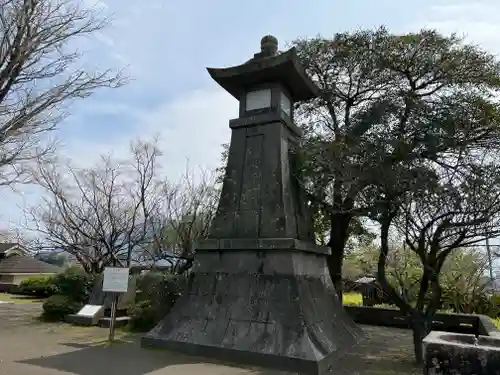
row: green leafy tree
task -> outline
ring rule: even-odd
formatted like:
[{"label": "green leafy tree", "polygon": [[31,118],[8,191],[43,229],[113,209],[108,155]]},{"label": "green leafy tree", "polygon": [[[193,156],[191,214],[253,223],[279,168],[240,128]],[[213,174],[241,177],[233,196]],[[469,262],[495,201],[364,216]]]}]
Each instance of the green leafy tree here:
[{"label": "green leafy tree", "polygon": [[[419,282],[422,274],[422,267],[416,254],[400,243],[391,240],[390,251],[387,258],[386,265],[386,276],[389,283],[402,297],[406,301],[413,305],[417,298]],[[364,276],[377,276],[377,264],[380,252],[380,247],[373,244],[371,246],[361,247],[346,255],[344,266],[346,271],[350,271],[351,277],[353,281]]]},{"label": "green leafy tree", "polygon": [[[479,247],[458,248],[447,256],[440,274],[440,284],[442,288],[441,303],[441,308],[452,310],[459,313],[467,313],[496,314],[495,308],[489,299],[490,285],[490,278],[486,276],[489,265],[489,261],[486,252]],[[390,248],[386,262],[386,276],[389,283],[410,305],[415,306],[417,300],[423,269],[417,254],[399,241],[390,240]],[[361,247],[346,255],[344,266],[344,276],[351,282],[365,276],[375,276],[377,272],[377,264],[380,251],[380,247],[375,245]]]},{"label": "green leafy tree", "polygon": [[[389,183],[397,184],[400,191],[408,190],[415,179],[411,176],[419,165],[424,170],[426,161],[446,166],[448,158],[472,147],[477,150],[496,136],[497,108],[492,96],[500,87],[499,65],[494,56],[483,51],[476,46],[466,44],[455,35],[444,36],[430,29],[404,35],[391,34],[384,28],[374,30],[340,33],[331,38],[300,39],[293,42],[308,73],[319,89],[320,97],[297,106],[298,120],[305,132],[305,138],[299,153],[302,183],[315,207],[328,219],[328,244],[332,250],[332,255],[328,257],[328,265],[333,282],[341,295],[342,264],[353,221],[368,215],[376,208],[387,203],[387,197],[379,194],[380,186]],[[399,181],[402,177],[409,186],[403,187]]]},{"label": "green leafy tree", "polygon": [[488,314],[496,317],[497,309],[490,297],[490,293],[491,279],[487,276],[487,271],[489,267],[489,260],[486,251],[483,249],[473,247],[469,248],[459,249],[451,253],[446,260],[441,271],[440,282],[443,290],[441,298],[444,308],[452,309],[456,312],[467,313]]},{"label": "green leafy tree", "polygon": [[[477,157],[477,149],[467,157],[459,156],[457,164],[451,162],[452,157],[448,154],[449,169],[438,166],[431,174],[429,167],[424,174],[421,168],[413,168],[411,173],[399,173],[397,181],[389,177],[386,184],[379,194],[380,202],[383,198],[385,203],[380,203],[373,216],[380,224],[381,250],[377,265],[377,273],[378,281],[390,298],[412,322],[416,358],[418,362],[423,361],[422,340],[430,331],[433,316],[442,303],[443,289],[441,277],[446,261],[451,254],[461,248],[476,244],[486,238],[500,234],[500,167],[495,160],[488,162],[483,156]],[[391,284],[388,272],[388,263],[391,253],[389,234],[392,228],[405,239],[405,244],[417,257],[421,271],[418,283],[418,292],[414,303]]]}]

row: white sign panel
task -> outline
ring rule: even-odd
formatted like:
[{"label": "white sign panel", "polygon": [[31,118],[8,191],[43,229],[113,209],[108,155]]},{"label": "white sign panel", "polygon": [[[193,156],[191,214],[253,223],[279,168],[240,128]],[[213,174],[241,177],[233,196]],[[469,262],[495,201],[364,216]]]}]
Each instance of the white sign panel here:
[{"label": "white sign panel", "polygon": [[246,111],[249,111],[258,109],[267,108],[271,106],[271,89],[264,89],[262,90],[251,91],[246,94]]},{"label": "white sign panel", "polygon": [[101,305],[85,305],[78,313],[77,315],[89,317],[92,317],[99,313],[103,308],[103,306]]},{"label": "white sign panel", "polygon": [[124,293],[128,291],[129,272],[129,268],[106,267],[104,271],[103,290],[105,292],[109,292]]},{"label": "white sign panel", "polygon": [[291,102],[289,98],[283,93],[281,93],[281,97],[280,101],[281,109],[285,112],[287,116],[290,116],[291,114]]}]

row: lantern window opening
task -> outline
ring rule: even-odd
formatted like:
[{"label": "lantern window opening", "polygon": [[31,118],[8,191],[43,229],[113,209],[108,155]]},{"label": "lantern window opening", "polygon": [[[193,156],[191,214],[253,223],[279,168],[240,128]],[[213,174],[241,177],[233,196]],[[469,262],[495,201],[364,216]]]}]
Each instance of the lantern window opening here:
[{"label": "lantern window opening", "polygon": [[272,104],[272,92],[271,88],[266,88],[264,89],[253,90],[246,93],[246,100],[245,111],[247,112],[257,110],[261,110],[266,108],[270,108]]}]

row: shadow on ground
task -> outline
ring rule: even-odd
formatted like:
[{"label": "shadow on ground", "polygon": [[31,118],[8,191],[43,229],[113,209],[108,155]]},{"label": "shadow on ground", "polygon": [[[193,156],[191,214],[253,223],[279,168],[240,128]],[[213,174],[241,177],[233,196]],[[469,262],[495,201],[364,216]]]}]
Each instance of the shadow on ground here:
[{"label": "shadow on ground", "polygon": [[143,375],[157,370],[167,366],[180,365],[192,363],[196,363],[187,357],[166,355],[162,356],[153,351],[143,350],[139,350],[137,342],[118,341],[110,345],[103,343],[90,344],[62,343],[62,345],[68,347],[69,351],[64,353],[43,357],[18,361],[21,363],[48,368],[65,372],[81,375],[114,374],[129,375]]},{"label": "shadow on ground", "polygon": [[187,356],[162,350],[154,350],[140,349],[137,336],[133,334],[131,338],[125,337],[121,340],[109,345],[103,342],[90,344],[72,343],[61,343],[61,345],[67,347],[69,351],[64,353],[44,357],[20,360],[19,363],[80,375],[112,374],[129,375],[143,375],[163,369],[162,374],[187,374],[206,373],[209,367],[219,367],[221,372],[233,374],[272,375],[286,374],[278,371],[245,367],[234,364],[221,363],[206,358]]},{"label": "shadow on ground", "polygon": [[411,339],[411,333],[409,330],[371,326],[362,326],[367,338],[361,342],[353,351],[343,356],[339,362],[335,374],[370,375],[409,375],[422,374],[422,369],[416,366],[413,361],[413,345]]},{"label": "shadow on ground", "polygon": [[[105,342],[81,343],[65,343],[59,344],[68,349],[63,353],[44,357],[21,360],[17,363],[27,364],[79,375],[116,374],[125,375],[166,374],[195,374],[200,373],[213,374],[270,375],[287,374],[279,371],[239,366],[235,364],[227,364],[204,358],[188,356],[161,350],[152,350],[140,349],[138,335],[125,335],[120,341],[108,346]],[[412,351],[411,338],[407,330],[385,329],[378,327],[363,326],[368,338],[359,346],[351,352],[343,356],[333,370],[333,374],[348,375],[408,375],[421,374],[422,370],[415,367],[412,362]]]}]

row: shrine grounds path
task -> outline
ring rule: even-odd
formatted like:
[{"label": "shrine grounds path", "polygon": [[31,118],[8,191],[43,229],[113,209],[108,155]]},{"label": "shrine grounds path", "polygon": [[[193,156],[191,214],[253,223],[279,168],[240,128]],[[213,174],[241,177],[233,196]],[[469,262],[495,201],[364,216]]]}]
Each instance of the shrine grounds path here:
[{"label": "shrine grounds path", "polygon": [[[117,342],[108,346],[106,342],[108,330],[94,327],[88,328],[74,327],[64,324],[54,324],[42,323],[36,320],[41,311],[41,303],[17,304],[1,303],[0,308],[0,375],[186,375],[286,375],[290,373],[247,367],[238,367],[201,358],[185,356],[165,351],[141,349],[139,345],[140,336],[121,331],[117,333]],[[398,329],[368,326],[363,326],[368,338],[359,348],[343,357],[342,362],[333,374],[358,375],[400,375],[421,374],[422,370],[412,366],[412,345],[410,331]]]}]

